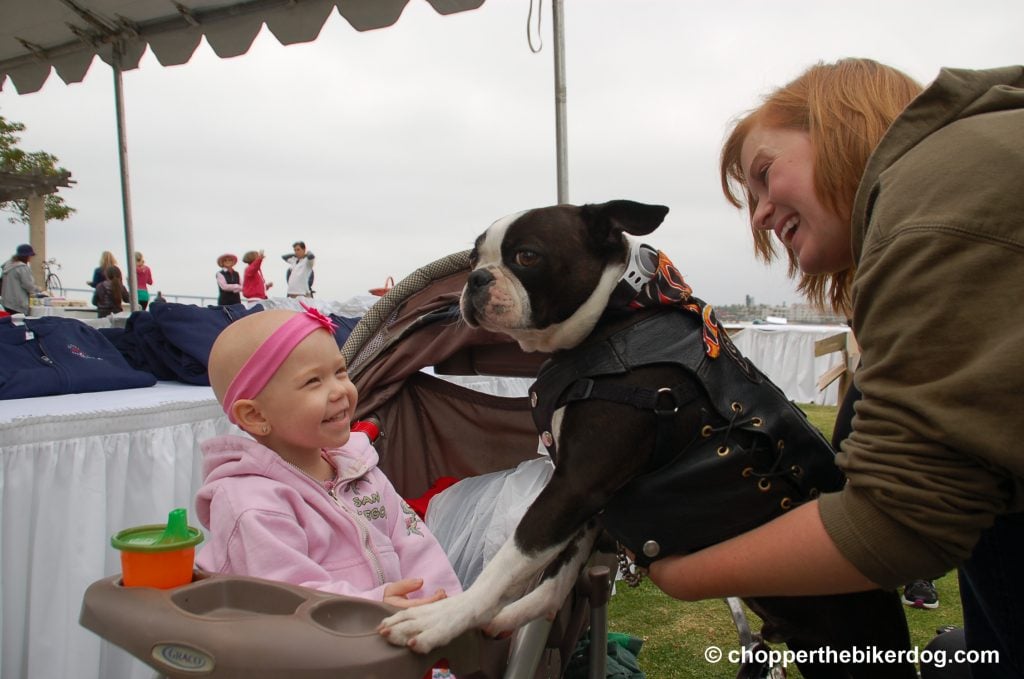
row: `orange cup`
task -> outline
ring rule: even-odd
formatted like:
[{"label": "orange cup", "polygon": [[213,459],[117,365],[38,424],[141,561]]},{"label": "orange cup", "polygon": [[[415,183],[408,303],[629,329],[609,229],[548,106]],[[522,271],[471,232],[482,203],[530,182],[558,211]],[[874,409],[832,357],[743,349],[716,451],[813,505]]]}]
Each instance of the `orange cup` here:
[{"label": "orange cup", "polygon": [[194,547],[170,551],[153,552],[121,551],[122,577],[123,585],[128,587],[143,586],[168,589],[192,582],[194,562]]},{"label": "orange cup", "polygon": [[142,586],[167,589],[191,583],[193,574],[195,545],[200,543],[204,536],[198,529],[188,526],[184,509],[175,509],[170,513],[167,524],[144,525],[123,530],[112,537],[111,544],[121,552],[122,576],[123,585],[129,587]]}]

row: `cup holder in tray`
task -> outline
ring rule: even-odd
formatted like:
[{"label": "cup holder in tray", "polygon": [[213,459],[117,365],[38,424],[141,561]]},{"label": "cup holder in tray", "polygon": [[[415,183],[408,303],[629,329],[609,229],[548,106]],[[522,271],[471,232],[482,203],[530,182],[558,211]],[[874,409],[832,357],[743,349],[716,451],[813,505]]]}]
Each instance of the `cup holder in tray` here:
[{"label": "cup holder in tray", "polygon": [[374,632],[381,621],[390,613],[380,605],[371,601],[347,600],[329,600],[316,605],[311,611],[310,616],[313,621],[328,630],[338,633],[350,635]]},{"label": "cup holder in tray", "polygon": [[290,589],[283,588],[275,583],[231,579],[211,578],[197,582],[174,593],[170,598],[174,605],[187,613],[215,618],[228,618],[252,615],[293,615],[306,599]]}]

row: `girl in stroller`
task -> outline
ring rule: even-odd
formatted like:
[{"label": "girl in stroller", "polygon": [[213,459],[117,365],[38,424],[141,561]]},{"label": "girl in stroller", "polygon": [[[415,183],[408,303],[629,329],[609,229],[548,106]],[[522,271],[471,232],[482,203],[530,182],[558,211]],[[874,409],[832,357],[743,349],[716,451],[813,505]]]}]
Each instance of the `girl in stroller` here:
[{"label": "girl in stroller", "polygon": [[434,537],[403,500],[377,466],[378,456],[360,422],[350,435],[350,420],[356,408],[357,394],[336,343],[331,320],[307,306],[305,314],[273,309],[238,320],[220,334],[211,351],[209,369],[213,389],[229,418],[256,440],[225,435],[203,443],[205,484],[197,493],[196,510],[211,539],[197,556],[197,566],[211,572],[262,577],[338,594],[372,599],[402,608],[434,601],[461,590],[458,579]]}]

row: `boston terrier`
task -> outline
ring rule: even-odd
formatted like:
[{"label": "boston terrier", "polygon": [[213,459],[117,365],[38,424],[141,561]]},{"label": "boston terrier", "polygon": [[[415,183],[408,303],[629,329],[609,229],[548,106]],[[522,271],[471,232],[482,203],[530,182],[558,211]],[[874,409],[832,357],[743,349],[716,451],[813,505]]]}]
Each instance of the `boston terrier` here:
[{"label": "boston terrier", "polygon": [[[650,234],[663,222],[669,208],[617,199],[603,204],[559,205],[520,212],[496,221],[476,240],[459,306],[466,324],[509,335],[525,350],[551,353],[530,393],[537,428],[555,463],[553,475],[506,542],[466,592],[428,605],[405,609],[383,620],[379,631],[393,643],[425,654],[474,626],[499,636],[533,619],[554,614],[562,604],[601,531],[606,529],[642,567],[666,555],[695,551],[748,530],[843,483],[830,446],[779,389],[737,352],[708,305],[695,297],[665,255],[633,238]],[[748,602],[765,620],[770,640],[839,647],[860,644],[884,648],[908,646],[902,609],[851,594],[840,597],[780,597]],[[859,625],[865,631],[827,636],[821,630]]]}]

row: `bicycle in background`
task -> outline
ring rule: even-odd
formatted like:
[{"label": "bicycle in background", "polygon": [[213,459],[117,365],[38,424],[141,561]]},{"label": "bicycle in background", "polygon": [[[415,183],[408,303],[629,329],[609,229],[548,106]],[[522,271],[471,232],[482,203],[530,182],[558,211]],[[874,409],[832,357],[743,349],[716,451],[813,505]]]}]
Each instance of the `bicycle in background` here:
[{"label": "bicycle in background", "polygon": [[54,257],[43,261],[44,281],[44,288],[53,296],[64,296],[64,289],[61,281],[55,270],[60,270],[61,266]]}]

